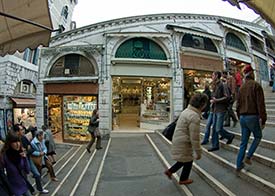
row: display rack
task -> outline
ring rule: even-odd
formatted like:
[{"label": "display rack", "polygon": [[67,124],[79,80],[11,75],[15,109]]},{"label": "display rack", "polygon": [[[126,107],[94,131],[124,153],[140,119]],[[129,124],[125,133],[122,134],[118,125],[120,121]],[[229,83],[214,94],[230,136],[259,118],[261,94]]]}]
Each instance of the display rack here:
[{"label": "display rack", "polygon": [[54,95],[49,95],[48,98],[48,123],[49,127],[54,135],[56,133],[63,131],[62,130],[61,124],[62,120],[61,111],[62,99],[60,96]]},{"label": "display rack", "polygon": [[88,129],[89,122],[92,115],[93,110],[97,108],[97,98],[94,96],[64,96],[64,109],[63,107],[64,113],[64,139],[70,140],[87,141],[90,139],[90,134],[89,134],[87,129]]}]

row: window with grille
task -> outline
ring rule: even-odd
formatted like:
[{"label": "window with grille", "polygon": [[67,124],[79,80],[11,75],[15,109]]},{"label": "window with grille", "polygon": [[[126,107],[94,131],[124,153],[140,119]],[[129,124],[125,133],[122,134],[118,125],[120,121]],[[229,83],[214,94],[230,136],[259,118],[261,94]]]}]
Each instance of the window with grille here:
[{"label": "window with grille", "polygon": [[232,33],[228,33],[226,36],[226,45],[243,51],[247,51],[247,50],[244,44],[240,38],[234,34]]},{"label": "window with grille", "polygon": [[116,52],[115,57],[118,58],[133,58],[148,59],[167,60],[166,54],[163,50],[158,44],[153,41],[146,38],[135,38],[128,40],[120,45]]},{"label": "window with grille", "polygon": [[55,62],[51,68],[49,75],[49,77],[60,77],[79,76],[95,76],[95,69],[94,67],[88,59],[80,55],[76,54],[69,54],[60,58]]},{"label": "window with grille", "polygon": [[211,39],[204,37],[194,35],[190,34],[185,34],[183,37],[182,42],[182,46],[185,47],[189,47],[197,49],[205,50],[217,53],[217,49],[215,45]]}]

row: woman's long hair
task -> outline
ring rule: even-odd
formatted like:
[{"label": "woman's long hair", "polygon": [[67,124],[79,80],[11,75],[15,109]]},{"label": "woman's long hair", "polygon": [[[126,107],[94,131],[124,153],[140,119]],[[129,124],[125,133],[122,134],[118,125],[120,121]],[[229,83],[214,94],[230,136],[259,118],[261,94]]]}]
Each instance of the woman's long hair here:
[{"label": "woman's long hair", "polygon": [[14,150],[11,146],[11,144],[15,142],[21,142],[19,136],[16,135],[12,133],[9,133],[6,139],[6,141],[4,145],[1,150],[0,154],[1,158],[1,161],[3,161],[4,154],[6,154],[7,158],[13,163],[16,165],[18,165],[21,159],[21,155],[20,154],[22,151],[22,149],[18,150],[20,151]]}]

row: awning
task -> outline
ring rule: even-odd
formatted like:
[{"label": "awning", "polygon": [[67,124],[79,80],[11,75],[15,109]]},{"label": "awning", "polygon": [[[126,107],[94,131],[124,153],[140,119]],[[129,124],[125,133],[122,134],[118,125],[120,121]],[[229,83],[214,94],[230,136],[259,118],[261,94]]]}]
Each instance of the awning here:
[{"label": "awning", "polygon": [[197,30],[199,29],[189,28],[185,27],[176,25],[168,25],[170,24],[166,25],[167,30],[168,29],[171,29],[177,32],[187,33],[190,34],[199,36],[204,37],[215,40],[221,41],[222,39],[222,37],[217,35],[213,34],[203,31]]},{"label": "awning", "polygon": [[17,50],[21,52],[27,48],[34,49],[40,45],[48,46],[52,30],[52,25],[48,5],[48,0],[0,0],[0,56],[4,56],[6,54],[12,54]]},{"label": "awning", "polygon": [[275,27],[275,0],[249,0],[245,1],[235,0],[222,0],[224,1],[228,1],[231,5],[236,6],[240,9],[239,2],[242,3],[243,3],[248,7],[255,11],[257,13],[264,19],[273,26],[274,29]]},{"label": "awning", "polygon": [[222,26],[230,29],[243,34],[248,36],[249,35],[247,31],[244,29],[233,24],[223,20],[218,20],[217,23],[222,25]]},{"label": "awning", "polygon": [[264,36],[259,34],[259,33],[256,32],[248,28],[245,28],[251,36],[252,36],[258,39],[259,41],[264,42],[263,37],[264,39]]},{"label": "awning", "polygon": [[14,107],[17,108],[34,108],[36,105],[36,101],[35,99],[27,98],[11,98],[11,99],[14,103],[15,104]]},{"label": "awning", "polygon": [[249,0],[251,1],[247,1],[241,2],[247,5],[248,7],[252,9],[257,13],[269,23],[275,28],[275,0]]}]

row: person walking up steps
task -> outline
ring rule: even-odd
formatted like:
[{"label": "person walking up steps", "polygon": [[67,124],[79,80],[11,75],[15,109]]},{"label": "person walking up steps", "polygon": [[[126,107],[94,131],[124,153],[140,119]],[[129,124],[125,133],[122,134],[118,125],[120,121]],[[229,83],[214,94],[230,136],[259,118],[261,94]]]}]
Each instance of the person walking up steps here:
[{"label": "person walking up steps", "polygon": [[213,105],[213,121],[212,142],[212,146],[208,151],[210,152],[219,150],[219,134],[220,134],[222,138],[226,138],[227,140],[227,144],[231,144],[235,136],[235,135],[225,130],[223,126],[225,113],[227,109],[227,104],[229,96],[229,91],[228,93],[221,79],[221,73],[220,71],[216,71],[212,73],[213,84],[213,90],[212,97],[210,101]]},{"label": "person walking up steps", "polygon": [[89,123],[88,130],[91,135],[91,139],[88,144],[86,148],[89,153],[91,152],[90,149],[93,144],[95,141],[96,139],[96,149],[102,149],[101,144],[101,137],[100,133],[98,129],[99,123],[99,114],[97,109],[94,109],[92,115],[92,116]]},{"label": "person walking up steps", "polygon": [[236,106],[238,118],[240,119],[241,131],[242,134],[241,139],[240,149],[237,158],[236,170],[239,171],[245,166],[243,162],[245,155],[249,138],[252,131],[254,139],[250,147],[244,162],[250,165],[252,164],[251,159],[261,140],[262,136],[262,129],[264,128],[267,117],[265,105],[265,102],[263,90],[260,84],[255,81],[254,78],[253,68],[249,65],[244,68],[243,72],[245,76],[245,81],[240,90],[239,96],[237,100],[237,104]]},{"label": "person walking up steps", "polygon": [[42,125],[42,127],[41,127],[44,133],[45,144],[47,148],[47,155],[52,164],[55,164],[56,163],[55,159],[56,151],[55,153],[56,146],[53,135],[51,131],[46,125]]},{"label": "person walking up steps", "polygon": [[[192,96],[189,103],[188,107],[181,113],[176,126],[172,141],[172,149],[171,147],[172,158],[177,162],[173,166],[163,173],[170,179],[172,178],[172,174],[176,172],[183,167],[182,172],[180,178],[179,184],[189,184],[193,182],[189,177],[194,159],[197,160],[200,160],[202,151],[200,143],[200,119],[202,110],[204,109],[207,103],[208,97],[204,94],[199,93]],[[196,155],[194,158],[194,153]],[[195,153],[192,152],[195,151]]]}]

